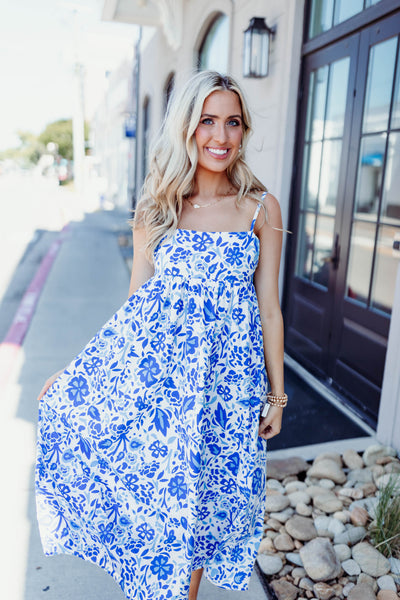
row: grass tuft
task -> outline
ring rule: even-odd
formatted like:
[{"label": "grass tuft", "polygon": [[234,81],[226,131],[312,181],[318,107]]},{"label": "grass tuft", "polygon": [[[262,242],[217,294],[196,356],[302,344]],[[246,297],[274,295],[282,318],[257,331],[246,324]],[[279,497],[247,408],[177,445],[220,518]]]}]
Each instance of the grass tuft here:
[{"label": "grass tuft", "polygon": [[380,489],[378,500],[375,510],[374,520],[370,532],[371,539],[375,547],[386,557],[391,557],[400,558],[400,475],[396,473],[390,476],[386,485]]}]

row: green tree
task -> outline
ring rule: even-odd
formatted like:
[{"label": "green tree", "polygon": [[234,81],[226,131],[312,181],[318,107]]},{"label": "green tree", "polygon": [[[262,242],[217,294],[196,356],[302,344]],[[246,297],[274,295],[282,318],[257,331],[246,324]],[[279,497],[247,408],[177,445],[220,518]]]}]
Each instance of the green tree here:
[{"label": "green tree", "polygon": [[29,167],[37,163],[41,156],[45,152],[45,148],[36,135],[28,131],[18,131],[17,134],[20,140],[20,145],[16,148],[12,148],[5,150],[0,153],[0,160],[9,159],[13,160],[23,167]]},{"label": "green tree", "polygon": [[72,123],[71,119],[64,119],[49,123],[39,137],[39,141],[45,146],[51,142],[58,144],[58,152],[60,156],[69,160],[73,160],[73,146]]}]

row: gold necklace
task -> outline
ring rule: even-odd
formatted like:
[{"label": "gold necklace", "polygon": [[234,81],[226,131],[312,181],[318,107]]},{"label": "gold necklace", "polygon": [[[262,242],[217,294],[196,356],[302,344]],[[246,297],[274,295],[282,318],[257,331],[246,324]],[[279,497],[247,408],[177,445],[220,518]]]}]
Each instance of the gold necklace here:
[{"label": "gold necklace", "polygon": [[191,199],[190,198],[186,198],[189,203],[190,203],[192,207],[196,209],[203,208],[216,205],[217,203],[221,201],[221,199],[226,197],[232,194],[233,190],[229,189],[227,193],[222,195],[221,196],[218,200],[210,203],[200,205],[196,203],[193,203]]}]

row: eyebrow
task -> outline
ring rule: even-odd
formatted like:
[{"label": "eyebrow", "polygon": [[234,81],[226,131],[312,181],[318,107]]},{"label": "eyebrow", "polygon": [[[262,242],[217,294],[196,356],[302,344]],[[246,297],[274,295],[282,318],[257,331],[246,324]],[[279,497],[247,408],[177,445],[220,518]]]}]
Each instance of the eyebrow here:
[{"label": "eyebrow", "polygon": [[[218,118],[219,118],[218,115],[213,115],[211,114],[205,113],[201,115],[201,118],[205,117]],[[231,115],[226,118],[230,119],[234,118],[238,118],[242,119],[242,116],[238,114],[236,115]]]}]

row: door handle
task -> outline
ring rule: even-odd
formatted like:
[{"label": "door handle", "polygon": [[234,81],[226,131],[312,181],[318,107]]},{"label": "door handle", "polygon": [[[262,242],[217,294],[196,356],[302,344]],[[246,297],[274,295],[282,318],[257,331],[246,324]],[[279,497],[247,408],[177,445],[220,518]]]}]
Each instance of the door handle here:
[{"label": "door handle", "polygon": [[332,255],[328,259],[332,264],[334,270],[337,270],[338,268],[340,257],[340,255],[339,234],[336,234],[335,239]]}]

